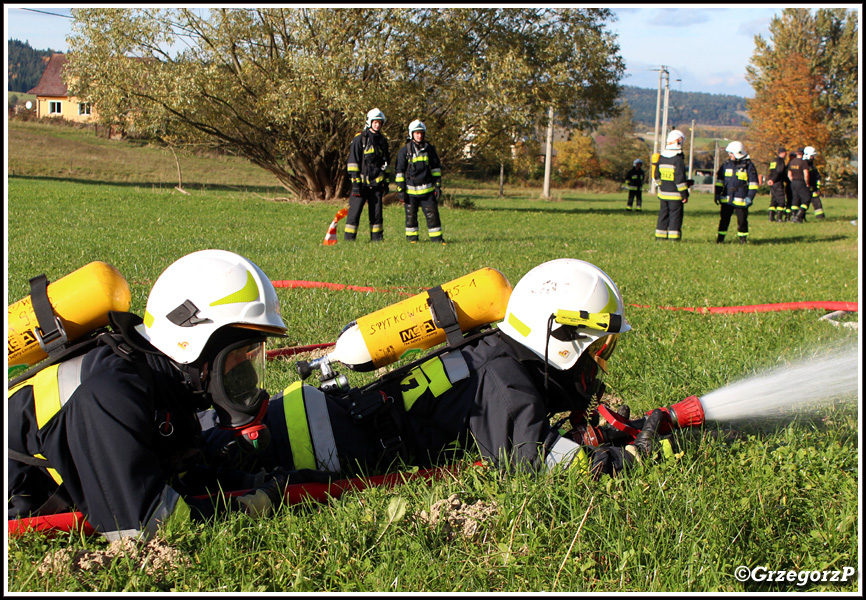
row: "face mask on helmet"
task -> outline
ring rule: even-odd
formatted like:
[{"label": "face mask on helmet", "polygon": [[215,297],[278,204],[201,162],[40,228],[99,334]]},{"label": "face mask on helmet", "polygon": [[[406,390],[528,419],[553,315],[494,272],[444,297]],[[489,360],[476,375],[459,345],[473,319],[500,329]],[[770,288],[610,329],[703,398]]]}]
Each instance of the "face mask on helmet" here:
[{"label": "face mask on helmet", "polygon": [[218,417],[220,428],[235,431],[237,440],[241,448],[251,451],[264,448],[269,440],[269,432],[261,422],[267,408],[269,396],[263,388],[266,356],[264,336],[250,336],[248,331],[230,330],[218,337],[229,340],[207,354],[214,357],[201,367],[205,375],[205,392]]}]

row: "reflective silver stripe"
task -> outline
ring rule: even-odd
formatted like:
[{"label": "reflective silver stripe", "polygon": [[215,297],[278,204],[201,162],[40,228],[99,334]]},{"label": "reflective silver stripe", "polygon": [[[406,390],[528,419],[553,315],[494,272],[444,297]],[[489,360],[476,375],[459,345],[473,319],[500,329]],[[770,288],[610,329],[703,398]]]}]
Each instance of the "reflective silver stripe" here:
[{"label": "reflective silver stripe", "polygon": [[552,471],[557,468],[565,468],[569,466],[574,459],[580,449],[578,444],[564,437],[559,437],[550,449],[545,459],[545,463],[548,469]]},{"label": "reflective silver stripe", "polygon": [[81,376],[81,366],[83,361],[84,355],[79,356],[64,362],[59,365],[57,373],[57,379],[60,408],[66,403],[77,388],[81,383],[80,374]]},{"label": "reflective silver stripe", "polygon": [[142,531],[137,529],[130,529],[126,530],[121,530],[106,532],[101,533],[107,540],[111,542],[116,541],[123,538],[129,537],[133,537],[138,538],[142,537]]},{"label": "reflective silver stripe", "polygon": [[114,541],[128,537],[133,537],[146,541],[155,535],[160,525],[166,522],[178,507],[179,502],[187,512],[186,504],[176,490],[167,485],[163,489],[160,502],[157,506],[148,522],[143,529],[130,529],[110,531],[101,534],[110,541]]},{"label": "reflective silver stripe", "polygon": [[440,359],[445,369],[446,374],[450,382],[453,384],[469,377],[470,373],[469,368],[461,352],[458,350],[441,355]]},{"label": "reflective silver stripe", "polygon": [[335,440],[328,413],[325,394],[317,388],[310,386],[304,386],[303,391],[304,404],[309,430],[318,468],[327,471],[340,471],[341,469],[336,447]]}]

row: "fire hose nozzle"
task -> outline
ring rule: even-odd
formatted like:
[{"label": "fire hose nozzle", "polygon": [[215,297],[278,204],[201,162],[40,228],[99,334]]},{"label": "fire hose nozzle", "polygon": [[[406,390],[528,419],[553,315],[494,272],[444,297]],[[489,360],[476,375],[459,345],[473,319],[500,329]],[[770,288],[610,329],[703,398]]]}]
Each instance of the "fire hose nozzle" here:
[{"label": "fire hose nozzle", "polygon": [[672,426],[676,428],[695,427],[699,427],[703,425],[705,421],[705,414],[699,397],[692,395],[679,402],[672,405],[665,410],[671,418]]}]

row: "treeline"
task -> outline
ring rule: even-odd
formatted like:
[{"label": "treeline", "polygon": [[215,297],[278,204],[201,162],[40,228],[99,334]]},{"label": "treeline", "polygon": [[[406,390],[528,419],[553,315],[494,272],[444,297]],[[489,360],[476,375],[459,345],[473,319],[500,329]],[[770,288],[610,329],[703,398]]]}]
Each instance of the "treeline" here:
[{"label": "treeline", "polygon": [[[739,96],[693,92],[684,92],[671,89],[669,93],[669,101],[668,122],[680,123],[694,121],[704,125],[741,126],[748,124],[749,120],[745,115],[747,99]],[[635,122],[654,127],[658,94],[658,89],[648,89],[629,86],[624,86],[619,102],[627,102],[634,112]],[[664,90],[662,90],[662,103],[664,96]]]},{"label": "treeline", "polygon": [[8,40],[8,73],[7,92],[27,92],[38,84],[47,62],[55,50],[34,50],[27,42],[12,39]]}]

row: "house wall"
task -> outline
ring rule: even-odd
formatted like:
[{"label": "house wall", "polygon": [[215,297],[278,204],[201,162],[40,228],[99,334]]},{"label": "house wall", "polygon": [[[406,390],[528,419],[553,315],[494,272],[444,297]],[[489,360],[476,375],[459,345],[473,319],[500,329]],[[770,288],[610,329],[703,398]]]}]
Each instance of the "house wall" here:
[{"label": "house wall", "polygon": [[[91,114],[87,115],[83,115],[79,114],[79,100],[75,97],[63,97],[37,96],[37,117],[59,117],[70,121],[86,123],[96,120],[96,111],[91,108]],[[60,113],[51,113],[51,102],[60,102]]]}]

